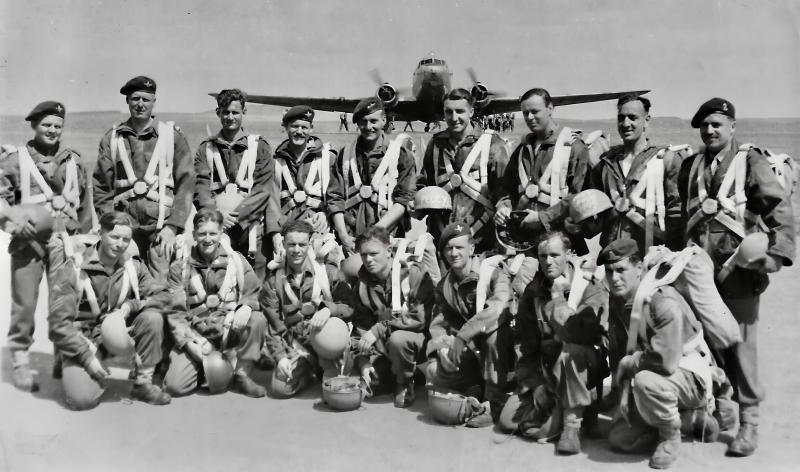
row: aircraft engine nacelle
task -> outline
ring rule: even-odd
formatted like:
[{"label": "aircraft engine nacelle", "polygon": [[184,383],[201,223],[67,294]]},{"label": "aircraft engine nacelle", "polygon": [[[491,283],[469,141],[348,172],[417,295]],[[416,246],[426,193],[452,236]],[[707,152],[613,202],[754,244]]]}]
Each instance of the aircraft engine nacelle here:
[{"label": "aircraft engine nacelle", "polygon": [[378,89],[376,93],[376,97],[380,99],[383,103],[385,109],[389,109],[394,108],[398,101],[399,97],[397,92],[395,88],[388,83],[383,83]]},{"label": "aircraft engine nacelle", "polygon": [[475,100],[475,108],[479,109],[484,107],[491,101],[490,94],[486,86],[479,82],[476,82],[474,86],[471,88],[470,92]]}]

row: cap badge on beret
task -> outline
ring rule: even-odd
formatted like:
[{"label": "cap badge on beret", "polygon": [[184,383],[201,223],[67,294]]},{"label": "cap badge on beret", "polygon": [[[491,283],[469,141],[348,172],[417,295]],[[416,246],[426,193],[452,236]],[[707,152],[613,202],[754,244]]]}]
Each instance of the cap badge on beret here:
[{"label": "cap badge on beret", "polygon": [[58,104],[56,107],[56,109],[59,113],[63,113],[64,109],[62,105]]},{"label": "cap badge on beret", "polygon": [[307,120],[309,120],[311,119],[313,115],[311,111],[306,111],[304,115]]},{"label": "cap badge on beret", "polygon": [[459,224],[458,223],[455,227],[455,230],[460,233],[461,232],[463,231],[463,226]]},{"label": "cap badge on beret", "polygon": [[144,86],[148,88],[152,87],[152,82],[148,79],[149,80],[145,81]]}]

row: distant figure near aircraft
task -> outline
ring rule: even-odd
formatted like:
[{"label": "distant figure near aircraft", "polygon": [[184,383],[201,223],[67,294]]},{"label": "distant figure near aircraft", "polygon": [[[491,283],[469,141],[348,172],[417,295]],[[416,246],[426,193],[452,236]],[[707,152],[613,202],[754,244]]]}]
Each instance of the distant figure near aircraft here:
[{"label": "distant figure near aircraft", "polygon": [[340,118],[340,122],[339,131],[342,131],[342,127],[343,129],[344,127],[345,131],[349,132],[349,130],[347,118],[347,113],[341,113],[339,117]]}]

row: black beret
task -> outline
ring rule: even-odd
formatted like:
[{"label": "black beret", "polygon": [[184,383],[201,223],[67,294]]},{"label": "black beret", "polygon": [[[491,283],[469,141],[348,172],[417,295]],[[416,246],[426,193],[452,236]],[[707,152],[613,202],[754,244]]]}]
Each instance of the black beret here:
[{"label": "black beret", "polygon": [[694,116],[691,121],[691,126],[694,128],[699,128],[703,120],[708,116],[715,113],[719,113],[727,116],[735,120],[735,106],[729,101],[722,98],[715,97],[702,104]]},{"label": "black beret", "polygon": [[138,91],[142,91],[154,94],[156,93],[156,84],[154,80],[145,76],[138,76],[131,79],[120,89],[120,93],[126,96]]},{"label": "black beret", "polygon": [[35,106],[31,112],[25,117],[25,120],[31,122],[38,121],[41,117],[53,115],[63,118],[65,117],[65,107],[60,102],[54,101],[44,101]]},{"label": "black beret", "polygon": [[352,119],[353,123],[357,123],[360,119],[368,115],[380,110],[384,110],[383,102],[375,97],[371,97],[362,100],[357,104],[353,112]]},{"label": "black beret", "polygon": [[463,221],[459,222],[451,223],[445,227],[441,234],[438,247],[441,250],[451,239],[462,236],[472,236],[472,232],[470,226]]},{"label": "black beret", "polygon": [[296,105],[288,110],[283,116],[282,121],[284,125],[288,124],[298,119],[307,121],[312,124],[315,114],[314,110],[310,107],[305,105]]},{"label": "black beret", "polygon": [[638,246],[635,240],[628,238],[621,238],[613,241],[600,251],[597,260],[597,265],[604,265],[617,262],[630,256],[638,253]]}]

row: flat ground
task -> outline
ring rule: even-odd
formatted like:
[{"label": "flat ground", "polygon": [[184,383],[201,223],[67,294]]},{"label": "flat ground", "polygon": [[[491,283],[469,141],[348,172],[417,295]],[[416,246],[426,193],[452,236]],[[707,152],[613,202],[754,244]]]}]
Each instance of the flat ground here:
[{"label": "flat ground", "polygon": [[[50,378],[52,346],[47,339],[44,309],[38,311],[33,361],[43,388],[34,395],[18,392],[10,382],[10,360],[4,343],[10,304],[9,260],[4,247],[8,239],[0,236],[0,351],[2,355],[0,382],[0,471],[132,471],[153,470],[192,471],[283,470],[317,470],[334,471],[360,469],[434,471],[509,470],[589,470],[594,471],[647,470],[647,456],[625,456],[611,452],[605,439],[583,440],[583,453],[572,457],[556,457],[553,444],[539,444],[499,434],[488,428],[478,430],[437,425],[429,421],[424,390],[419,389],[417,403],[407,411],[394,408],[388,395],[369,400],[358,412],[334,413],[321,404],[319,386],[291,400],[251,399],[232,393],[216,396],[197,395],[173,400],[170,406],[156,407],[126,400],[127,382],[114,382],[99,408],[86,412],[72,412],[63,405],[61,383]],[[773,277],[771,286],[761,300],[760,363],[768,397],[763,406],[760,447],[754,457],[738,459],[724,457],[725,444],[684,443],[676,470],[777,471],[797,470],[800,458],[797,397],[800,379],[794,368],[800,360],[796,346],[800,325],[800,293],[800,268],[790,267]],[[265,383],[268,373],[261,372],[258,379]]]}]

